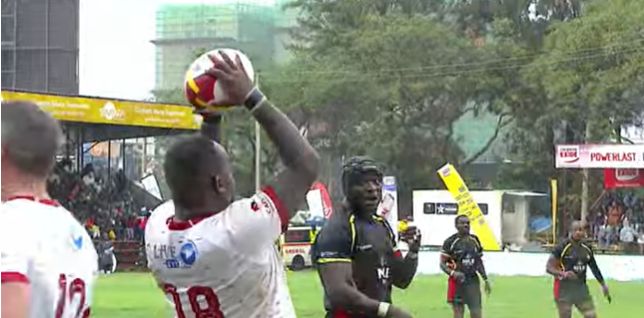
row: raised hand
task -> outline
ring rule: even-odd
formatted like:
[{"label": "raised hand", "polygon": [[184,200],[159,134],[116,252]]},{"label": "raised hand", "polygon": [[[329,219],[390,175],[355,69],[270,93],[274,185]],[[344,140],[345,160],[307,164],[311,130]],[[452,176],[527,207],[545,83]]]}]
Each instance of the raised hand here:
[{"label": "raised hand", "polygon": [[244,104],[254,86],[252,79],[248,77],[243,65],[239,56],[236,56],[234,62],[224,51],[219,51],[220,58],[214,55],[208,56],[214,64],[214,67],[205,72],[216,78],[222,88],[226,93],[226,98],[215,101],[209,101],[209,106],[235,106]]}]

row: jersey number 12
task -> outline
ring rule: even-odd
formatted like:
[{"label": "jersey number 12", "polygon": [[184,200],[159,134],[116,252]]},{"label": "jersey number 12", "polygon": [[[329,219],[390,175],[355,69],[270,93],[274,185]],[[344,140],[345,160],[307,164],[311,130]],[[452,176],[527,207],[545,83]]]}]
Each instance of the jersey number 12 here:
[{"label": "jersey number 12", "polygon": [[[89,306],[84,312],[83,309],[86,298],[86,287],[85,283],[82,279],[78,278],[73,279],[68,287],[67,274],[60,274],[58,280],[60,292],[60,297],[56,308],[55,317],[58,318],[88,318],[90,314],[90,310]],[[77,310],[71,315],[63,316],[65,313],[70,301],[75,296],[79,296],[79,302]]]},{"label": "jersey number 12", "polygon": [[[201,286],[192,286],[187,289],[187,294],[191,309],[191,310],[196,318],[224,318],[223,312],[221,310],[219,300],[212,288]],[[186,316],[182,306],[180,295],[178,294],[176,286],[169,284],[164,284],[163,286],[165,293],[171,296],[175,305],[177,318],[186,318]],[[202,307],[199,302],[199,298],[203,299],[207,303],[206,307]]]}]

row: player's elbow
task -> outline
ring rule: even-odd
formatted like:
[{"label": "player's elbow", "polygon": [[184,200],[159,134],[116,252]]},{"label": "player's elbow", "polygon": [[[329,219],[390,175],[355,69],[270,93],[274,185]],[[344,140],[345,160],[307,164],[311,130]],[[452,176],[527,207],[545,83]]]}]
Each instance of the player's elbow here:
[{"label": "player's elbow", "polygon": [[395,286],[400,289],[407,289],[411,283],[412,280],[410,279],[408,280],[402,280],[394,281],[394,286]]}]

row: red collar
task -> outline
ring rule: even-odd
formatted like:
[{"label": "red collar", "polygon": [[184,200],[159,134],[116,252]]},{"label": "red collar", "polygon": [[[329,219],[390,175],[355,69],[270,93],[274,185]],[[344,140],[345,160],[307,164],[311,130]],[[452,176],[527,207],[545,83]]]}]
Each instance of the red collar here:
[{"label": "red collar", "polygon": [[61,205],[56,201],[51,199],[38,199],[33,196],[23,195],[18,195],[20,196],[15,196],[11,197],[3,202],[7,202],[15,200],[28,200],[36,202],[47,205],[57,207]]},{"label": "red collar", "polygon": [[173,216],[169,217],[166,221],[169,230],[174,230],[179,231],[186,230],[197,224],[205,219],[206,219],[221,212],[215,212],[208,214],[188,219],[189,220],[178,220]]}]

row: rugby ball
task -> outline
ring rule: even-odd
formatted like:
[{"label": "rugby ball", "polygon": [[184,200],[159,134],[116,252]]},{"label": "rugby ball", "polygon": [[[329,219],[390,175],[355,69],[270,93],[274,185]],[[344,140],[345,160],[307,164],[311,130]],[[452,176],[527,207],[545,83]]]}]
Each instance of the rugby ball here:
[{"label": "rugby ball", "polygon": [[[185,75],[184,88],[184,94],[185,98],[190,104],[199,109],[208,108],[208,103],[212,101],[216,103],[226,99],[226,92],[218,82],[216,78],[211,75],[207,74],[208,70],[214,67],[214,63],[209,56],[214,56],[222,59],[219,52],[223,52],[227,55],[235,62],[238,56],[249,78],[254,81],[254,70],[252,64],[246,55],[237,50],[231,49],[215,49],[202,55],[192,62]],[[229,105],[226,107],[237,106],[235,105]]]}]

